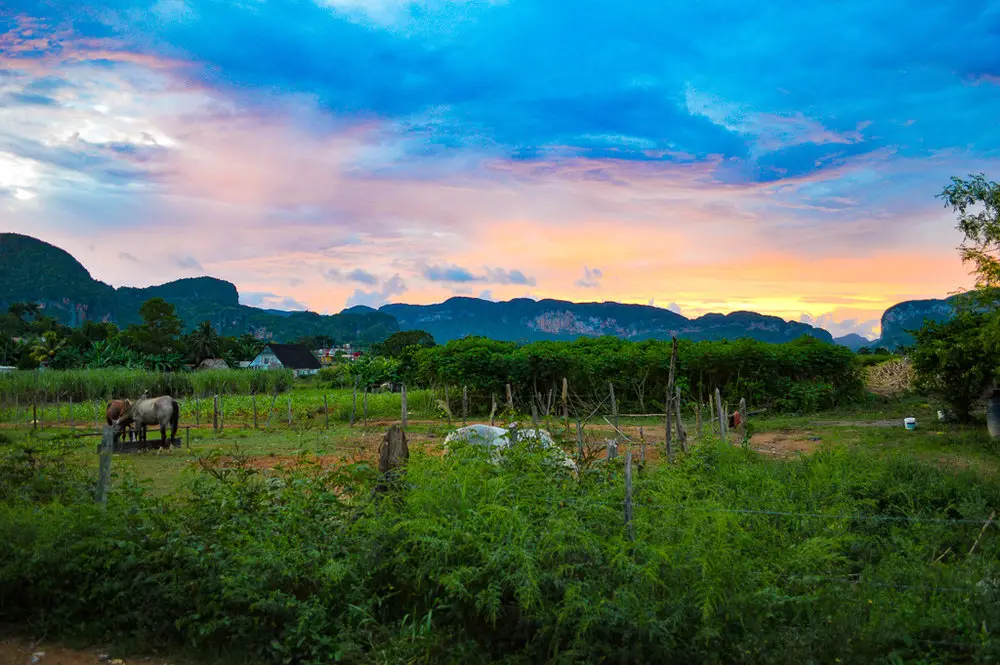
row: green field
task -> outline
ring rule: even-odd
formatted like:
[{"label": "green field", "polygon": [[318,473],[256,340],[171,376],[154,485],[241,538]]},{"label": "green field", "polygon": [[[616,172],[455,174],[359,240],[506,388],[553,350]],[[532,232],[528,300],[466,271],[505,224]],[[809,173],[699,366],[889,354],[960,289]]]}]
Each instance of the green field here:
[{"label": "green field", "polygon": [[[191,428],[190,446],[164,453],[114,455],[112,494],[104,511],[90,497],[97,474],[96,436],[85,436],[82,410],[76,432],[64,425],[5,427],[0,475],[0,618],[22,634],[117,645],[123,654],[160,652],[195,662],[302,663],[693,662],[730,663],[989,663],[1000,659],[1000,642],[992,633],[1000,615],[1000,532],[986,521],[1000,505],[999,449],[983,428],[937,423],[933,406],[914,397],[825,414],[755,416],[749,449],[717,440],[705,425],[699,442],[691,413],[684,421],[693,441],[670,465],[663,454],[663,423],[657,418],[621,418],[634,457],[631,529],[625,526],[623,454],[610,463],[598,458],[613,430],[599,414],[584,427],[588,459],[578,477],[552,471],[536,453],[514,453],[498,468],[461,451],[441,458],[441,441],[450,429],[431,392],[410,394],[410,465],[396,502],[373,502],[374,460],[383,432],[400,414],[399,394],[371,395],[369,425],[348,426],[350,391],[292,390],[293,425],[278,421],[277,405],[270,429],[253,430],[250,397],[229,397],[225,429]],[[575,431],[552,419],[548,425],[570,454],[576,451]],[[918,430],[904,431],[903,416],[918,417]],[[184,425],[192,423],[191,400],[185,400]],[[329,426],[321,407],[324,393],[331,408]],[[640,465],[640,426],[647,460]],[[507,414],[523,424],[531,416]]]}]

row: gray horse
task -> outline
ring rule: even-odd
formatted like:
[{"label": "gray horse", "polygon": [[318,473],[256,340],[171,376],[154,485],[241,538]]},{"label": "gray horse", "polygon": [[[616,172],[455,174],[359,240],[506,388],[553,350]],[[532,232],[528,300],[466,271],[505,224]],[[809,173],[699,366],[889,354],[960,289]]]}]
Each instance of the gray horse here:
[{"label": "gray horse", "polygon": [[[159,425],[161,436],[161,448],[169,447],[176,436],[179,420],[179,406],[176,400],[169,396],[140,399],[133,403],[114,422],[114,427],[119,431],[131,423],[135,423],[141,433],[141,438],[145,441],[145,433],[147,425]],[[171,429],[169,442],[166,435],[168,425]]]}]

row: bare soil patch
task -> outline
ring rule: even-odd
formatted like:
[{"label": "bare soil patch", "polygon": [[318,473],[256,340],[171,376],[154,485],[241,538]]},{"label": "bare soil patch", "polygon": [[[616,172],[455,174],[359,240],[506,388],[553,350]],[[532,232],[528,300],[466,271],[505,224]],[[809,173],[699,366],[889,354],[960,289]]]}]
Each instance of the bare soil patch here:
[{"label": "bare soil patch", "polygon": [[11,639],[0,640],[0,665],[29,665],[34,662],[38,665],[168,665],[183,665],[175,660],[169,661],[158,658],[147,658],[143,657],[122,659],[110,658],[106,652],[96,649],[82,650],[70,649],[46,643],[31,643],[26,641]]}]

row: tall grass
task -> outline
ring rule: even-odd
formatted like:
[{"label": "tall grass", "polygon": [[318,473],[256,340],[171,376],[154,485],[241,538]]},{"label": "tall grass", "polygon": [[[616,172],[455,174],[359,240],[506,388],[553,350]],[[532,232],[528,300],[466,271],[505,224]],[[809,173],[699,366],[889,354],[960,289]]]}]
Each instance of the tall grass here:
[{"label": "tall grass", "polygon": [[496,468],[461,448],[443,459],[415,453],[395,501],[372,501],[374,471],[365,464],[330,470],[311,468],[266,476],[235,458],[191,479],[186,494],[154,501],[126,480],[119,482],[106,511],[95,509],[78,489],[91,479],[41,473],[51,463],[34,459],[32,473],[14,455],[0,462],[0,621],[14,621],[42,634],[126,640],[144,648],[175,649],[187,644],[205,656],[220,651],[257,663],[400,662],[453,663],[697,662],[702,663],[988,663],[1000,659],[1000,642],[994,635],[1000,599],[1000,539],[995,529],[951,520],[983,520],[1000,501],[1000,482],[978,482],[895,456],[862,451],[820,452],[803,461],[775,462],[733,447],[705,444],[675,466],[646,467],[635,474],[635,540],[623,528],[621,459],[583,470],[579,479],[556,473],[534,454],[514,452]]},{"label": "tall grass", "polygon": [[197,396],[204,397],[215,394],[270,394],[287,391],[293,386],[294,376],[290,370],[266,371],[242,370],[209,370],[186,373],[157,372],[122,368],[55,371],[20,371],[0,373],[0,401],[9,402],[30,403],[34,401],[61,401],[72,399],[77,402],[115,398],[135,398],[148,391],[150,395]]}]

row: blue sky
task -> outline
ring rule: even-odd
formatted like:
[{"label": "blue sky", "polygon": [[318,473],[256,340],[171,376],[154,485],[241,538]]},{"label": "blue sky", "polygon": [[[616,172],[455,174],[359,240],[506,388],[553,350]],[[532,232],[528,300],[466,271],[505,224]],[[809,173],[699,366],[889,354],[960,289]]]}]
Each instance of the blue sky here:
[{"label": "blue sky", "polygon": [[822,323],[834,332],[876,333],[880,311],[900,299],[943,295],[970,283],[954,249],[960,240],[950,214],[934,196],[953,176],[982,171],[1000,180],[1000,2],[939,3],[863,2],[812,3],[452,1],[335,0],[158,2],[13,2],[0,14],[0,228],[33,234],[73,252],[97,277],[115,284],[146,284],[204,272],[234,281],[250,302],[336,311],[347,305],[438,301],[453,294],[667,303],[687,314],[748,309]]}]

